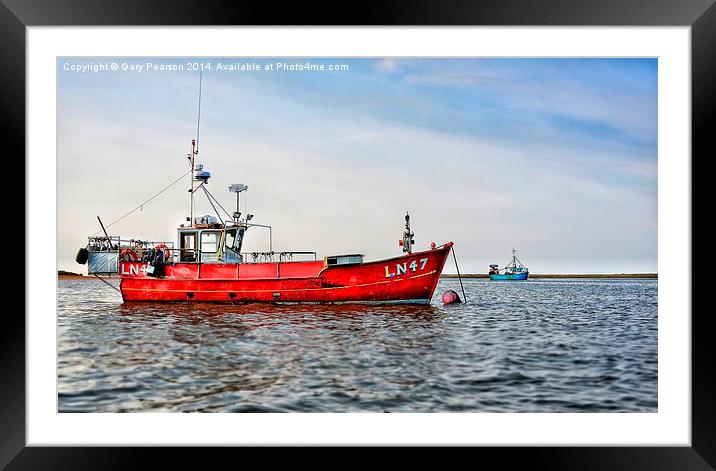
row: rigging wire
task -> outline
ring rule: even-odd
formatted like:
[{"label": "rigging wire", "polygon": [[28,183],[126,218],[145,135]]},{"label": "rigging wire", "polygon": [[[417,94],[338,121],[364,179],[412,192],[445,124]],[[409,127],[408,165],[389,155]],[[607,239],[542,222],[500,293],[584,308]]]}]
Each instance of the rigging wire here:
[{"label": "rigging wire", "polygon": [[[208,198],[210,197],[210,201],[212,198],[213,200],[224,212],[229,218],[229,219],[233,219],[233,217],[220,203],[206,188],[203,188]],[[214,208],[215,210],[216,212],[216,208]],[[218,210],[217,213],[218,215]]]},{"label": "rigging wire", "polygon": [[121,293],[120,289],[113,285],[96,274],[93,275],[100,281],[104,283],[121,294]]},{"label": "rigging wire", "polygon": [[[151,201],[177,183],[192,171],[188,171],[182,175],[160,191],[147,200],[142,203],[116,220],[105,226],[108,228],[120,221],[139,209],[143,209],[143,206]],[[93,234],[93,236],[99,233],[99,230]]]},{"label": "rigging wire", "polygon": [[216,213],[219,221],[221,221],[221,216],[216,208],[213,203],[211,198],[209,196],[208,190],[203,185],[200,185],[200,186],[207,196],[207,198],[209,201],[209,202]]}]

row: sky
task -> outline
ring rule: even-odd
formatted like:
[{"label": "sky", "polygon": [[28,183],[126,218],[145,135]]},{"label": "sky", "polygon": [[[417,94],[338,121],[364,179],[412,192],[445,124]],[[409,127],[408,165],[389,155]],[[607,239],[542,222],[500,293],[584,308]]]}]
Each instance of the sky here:
[{"label": "sky", "polygon": [[[405,212],[410,212],[416,250],[427,249],[431,243],[454,242],[461,273],[485,273],[492,262],[503,266],[511,259],[512,247],[531,273],[657,273],[657,59],[420,58],[201,58],[57,58],[57,155],[58,269],[86,273],[74,260],[76,253],[99,228],[97,215],[108,225],[183,175],[188,169],[187,156],[197,132],[199,68],[203,68],[198,162],[213,174],[207,188],[228,208],[235,208],[235,196],[226,190],[232,182],[249,185],[240,205],[255,216],[252,222],[271,225],[274,250],[317,251],[319,256],[362,252],[369,261],[399,255]],[[176,229],[189,214],[188,175],[148,204],[108,229],[111,235],[154,240],[176,240]],[[258,228],[248,231],[243,251],[268,251],[268,232]],[[198,214],[214,214],[202,197],[197,204]],[[443,272],[456,273],[451,260]],[[256,70],[230,70],[240,65]]]}]

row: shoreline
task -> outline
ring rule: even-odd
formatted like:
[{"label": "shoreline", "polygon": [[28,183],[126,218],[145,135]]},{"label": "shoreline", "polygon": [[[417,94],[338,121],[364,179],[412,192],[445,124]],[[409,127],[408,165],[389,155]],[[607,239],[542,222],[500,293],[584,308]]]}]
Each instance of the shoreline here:
[{"label": "shoreline", "polygon": [[[93,280],[96,278],[90,275],[74,274],[71,275],[67,274],[57,274],[58,280]],[[109,276],[100,276],[101,279],[120,279],[120,276],[116,275]]]},{"label": "shoreline", "polygon": [[[639,273],[629,274],[623,273],[621,274],[529,274],[529,279],[562,279],[572,278],[593,279],[658,279],[658,273]],[[460,277],[465,278],[488,279],[490,275],[484,274],[461,274]],[[446,278],[450,279],[454,278],[458,278],[458,274],[441,274],[440,278]]]}]

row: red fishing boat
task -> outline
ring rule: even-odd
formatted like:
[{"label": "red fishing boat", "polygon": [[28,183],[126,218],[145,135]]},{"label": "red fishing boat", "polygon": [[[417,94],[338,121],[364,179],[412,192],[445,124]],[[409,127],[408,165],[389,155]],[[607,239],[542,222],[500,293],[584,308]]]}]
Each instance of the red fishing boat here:
[{"label": "red fishing boat", "polygon": [[[260,263],[184,262],[165,263],[162,267],[163,275],[152,275],[147,273],[151,266],[148,262],[120,262],[120,289],[124,301],[178,302],[176,301],[235,303],[261,302],[280,303],[429,303],[452,244],[448,243],[439,248],[374,262],[363,262],[360,255],[345,255],[325,258],[321,261],[293,261]],[[193,228],[204,234],[206,229]]]},{"label": "red fishing boat", "polygon": [[[198,152],[199,120],[197,119],[197,140],[192,140],[191,151],[188,155],[190,183],[190,209],[187,223],[178,227],[178,243],[145,241],[109,235],[98,216],[103,236],[90,236],[86,247],[79,249],[77,263],[88,264],[89,275],[119,275],[121,279],[119,290],[124,302],[198,302],[243,303],[258,302],[283,303],[430,303],[453,242],[437,246],[433,242],[428,250],[413,253],[414,240],[409,217],[406,213],[403,239],[399,241],[404,254],[389,259],[366,262],[363,254],[347,254],[328,256],[319,261],[315,252],[274,252],[270,226],[251,222],[254,215],[240,213],[240,193],[249,189],[245,184],[230,185],[229,191],[236,194],[236,209],[231,215],[206,188],[212,174],[195,162]],[[245,234],[250,228],[269,228],[269,252],[241,253]],[[195,197],[197,193],[205,195],[216,215],[195,216]],[[121,218],[139,209],[167,189],[166,188]],[[199,118],[201,114],[201,73],[199,79]],[[295,261],[294,257],[312,256],[313,260]]]},{"label": "red fishing boat", "polygon": [[[119,288],[124,302],[312,303],[430,303],[453,242],[437,246],[433,242],[428,250],[413,253],[414,235],[410,228],[410,218],[406,213],[403,239],[399,241],[403,254],[392,258],[365,262],[363,254],[339,254],[318,259],[315,252],[273,252],[270,226],[253,223],[251,214],[242,215],[239,209],[240,193],[249,188],[242,184],[230,185],[229,191],[236,193],[237,207],[233,214],[228,213],[206,187],[211,174],[194,161],[199,148],[192,139],[192,150],[189,155],[191,180],[191,208],[188,223],[180,225],[177,232],[178,243],[136,240],[109,235],[99,220],[104,236],[90,236],[86,247],[80,249],[76,262],[88,265],[88,275],[119,275],[121,279]],[[269,252],[241,253],[245,234],[254,227],[269,228]],[[205,195],[218,216],[194,216],[194,195],[200,191]],[[295,257],[313,256],[312,260],[294,261]],[[222,218],[219,207],[227,217]]]}]

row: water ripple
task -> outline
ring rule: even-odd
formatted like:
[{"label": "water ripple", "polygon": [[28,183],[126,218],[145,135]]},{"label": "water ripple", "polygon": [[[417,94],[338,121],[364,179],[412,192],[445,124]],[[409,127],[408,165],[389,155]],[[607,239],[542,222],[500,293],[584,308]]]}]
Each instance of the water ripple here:
[{"label": "water ripple", "polygon": [[[146,304],[123,305],[115,292],[91,280],[62,280],[58,287],[58,411],[63,412],[133,412],[137,411],[240,412],[656,412],[657,408],[657,280],[539,280],[517,283],[469,280],[464,284],[470,303],[450,306],[303,306],[179,304],[166,305]],[[460,289],[454,280],[441,280],[434,303],[445,289]]]}]

